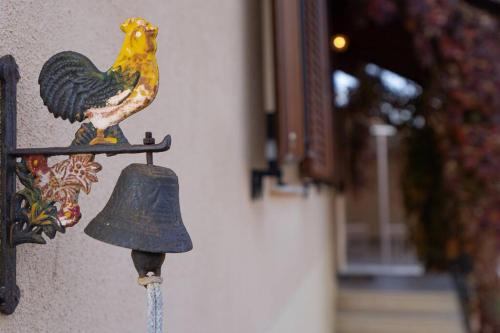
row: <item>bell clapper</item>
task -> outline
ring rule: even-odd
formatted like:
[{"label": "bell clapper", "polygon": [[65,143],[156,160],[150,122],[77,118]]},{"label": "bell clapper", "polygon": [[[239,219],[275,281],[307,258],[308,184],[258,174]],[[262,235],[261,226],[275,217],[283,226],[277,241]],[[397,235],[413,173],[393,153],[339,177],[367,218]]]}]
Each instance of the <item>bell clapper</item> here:
[{"label": "bell clapper", "polygon": [[161,267],[165,259],[165,253],[155,253],[137,250],[132,250],[131,254],[134,265],[139,275],[139,279],[147,278],[152,276],[161,277]]}]

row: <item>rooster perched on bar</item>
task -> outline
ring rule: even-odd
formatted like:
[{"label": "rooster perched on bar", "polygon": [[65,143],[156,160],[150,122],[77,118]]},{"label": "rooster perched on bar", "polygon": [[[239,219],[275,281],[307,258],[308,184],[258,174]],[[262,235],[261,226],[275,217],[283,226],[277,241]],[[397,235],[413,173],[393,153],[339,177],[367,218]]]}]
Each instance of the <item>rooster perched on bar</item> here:
[{"label": "rooster perched on bar", "polygon": [[126,141],[118,125],[122,121],[133,114],[143,109],[153,101],[157,93],[159,81],[159,74],[156,56],[157,43],[156,39],[158,28],[141,18],[129,18],[120,27],[125,34],[121,50],[114,64],[107,71],[102,72],[85,56],[76,52],[69,51],[61,52],[51,57],[44,65],[39,76],[40,94],[49,111],[57,118],[67,119],[72,123],[76,121],[81,122],[87,119],[91,122],[80,129],[76,137],[87,138],[86,142],[83,138],[75,144],[87,143],[92,145],[99,144],[114,144]]}]

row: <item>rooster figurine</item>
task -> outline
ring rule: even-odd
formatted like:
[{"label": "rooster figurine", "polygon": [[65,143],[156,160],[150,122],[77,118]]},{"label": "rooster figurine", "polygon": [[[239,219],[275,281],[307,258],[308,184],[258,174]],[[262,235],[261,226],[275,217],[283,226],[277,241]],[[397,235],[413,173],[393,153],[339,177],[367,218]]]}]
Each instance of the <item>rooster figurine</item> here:
[{"label": "rooster figurine", "polygon": [[106,72],[102,72],[85,56],[76,52],[68,51],[59,53],[51,57],[44,65],[39,76],[40,94],[49,111],[57,118],[67,119],[72,123],[76,121],[81,122],[88,118],[92,126],[82,126],[83,136],[89,137],[88,132],[92,133],[87,143],[92,144],[113,144],[120,143],[119,137],[122,133],[118,125],[123,120],[146,107],[153,101],[157,93],[159,81],[159,74],[156,56],[157,43],[156,39],[158,28],[141,18],[129,18],[120,26],[125,35],[121,50],[114,64]]}]

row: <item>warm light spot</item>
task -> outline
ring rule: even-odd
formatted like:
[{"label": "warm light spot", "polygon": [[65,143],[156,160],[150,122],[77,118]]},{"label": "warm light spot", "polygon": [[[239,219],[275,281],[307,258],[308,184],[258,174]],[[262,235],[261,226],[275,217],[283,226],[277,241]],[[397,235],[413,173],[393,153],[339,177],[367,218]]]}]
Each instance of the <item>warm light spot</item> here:
[{"label": "warm light spot", "polygon": [[332,48],[336,51],[340,51],[338,52],[344,51],[347,49],[348,45],[348,40],[346,36],[342,35],[336,35],[332,37],[331,42]]}]

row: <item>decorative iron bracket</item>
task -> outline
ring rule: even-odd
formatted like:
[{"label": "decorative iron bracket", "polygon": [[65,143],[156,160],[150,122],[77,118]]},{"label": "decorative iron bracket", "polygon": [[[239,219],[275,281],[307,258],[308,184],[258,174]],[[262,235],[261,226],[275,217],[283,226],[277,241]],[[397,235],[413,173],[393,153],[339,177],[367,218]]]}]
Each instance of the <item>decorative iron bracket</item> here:
[{"label": "decorative iron bracket", "polygon": [[16,210],[20,200],[16,195],[16,167],[18,158],[26,158],[32,156],[40,156],[44,158],[59,155],[66,155],[70,156],[82,154],[106,154],[110,156],[122,154],[131,154],[146,153],[149,160],[154,152],[163,152],[169,150],[171,143],[171,138],[168,134],[160,143],[155,144],[150,132],[146,133],[143,145],[118,144],[114,145],[73,145],[69,147],[27,148],[17,148],[16,139],[16,127],[17,109],[16,91],[19,74],[17,64],[12,56],[8,55],[0,58],[0,84],[1,88],[0,103],[0,160],[0,255],[0,312],[6,314],[12,314],[18,305],[20,297],[20,290],[16,284],[16,246],[25,243],[45,243],[42,232],[50,238],[54,238],[56,231],[64,232],[64,227],[59,227],[48,232],[40,226],[33,226],[28,223],[31,221],[18,221]]}]

